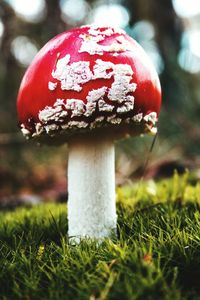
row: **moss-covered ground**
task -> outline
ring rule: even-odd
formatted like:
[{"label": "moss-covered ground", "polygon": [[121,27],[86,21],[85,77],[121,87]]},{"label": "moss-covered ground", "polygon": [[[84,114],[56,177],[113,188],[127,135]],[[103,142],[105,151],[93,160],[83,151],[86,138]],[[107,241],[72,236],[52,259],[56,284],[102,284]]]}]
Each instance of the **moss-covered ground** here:
[{"label": "moss-covered ground", "polygon": [[14,211],[0,212],[0,299],[22,299],[33,300],[46,299],[50,300],[75,299],[103,300],[108,299],[155,299],[196,299],[200,299],[200,184],[186,173],[181,177],[175,174],[173,178],[157,182],[151,181],[146,182],[142,181],[117,189],[118,229],[118,239],[114,241],[107,240],[99,245],[93,241],[87,240],[78,245],[69,245],[67,237],[67,210],[65,204],[44,204],[28,208],[19,208]]}]

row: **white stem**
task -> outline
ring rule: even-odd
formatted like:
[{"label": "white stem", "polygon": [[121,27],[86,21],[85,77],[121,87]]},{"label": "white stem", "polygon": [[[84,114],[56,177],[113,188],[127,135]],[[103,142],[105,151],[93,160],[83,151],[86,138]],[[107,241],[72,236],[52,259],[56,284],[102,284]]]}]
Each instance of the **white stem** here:
[{"label": "white stem", "polygon": [[69,236],[78,243],[83,237],[94,238],[100,240],[105,237],[110,237],[116,234],[116,222],[117,218],[116,214],[115,193],[115,164],[114,144],[113,140],[109,141],[102,137],[84,136],[80,138],[73,139],[69,144],[68,177],[68,191],[69,195],[68,202],[68,216]]}]

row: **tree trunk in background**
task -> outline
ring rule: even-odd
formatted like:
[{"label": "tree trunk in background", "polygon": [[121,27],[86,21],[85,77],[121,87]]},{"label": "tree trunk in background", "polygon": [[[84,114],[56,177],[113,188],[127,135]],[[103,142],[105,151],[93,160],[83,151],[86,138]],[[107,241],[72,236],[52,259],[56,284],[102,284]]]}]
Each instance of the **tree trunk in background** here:
[{"label": "tree trunk in background", "polygon": [[161,75],[161,81],[163,88],[164,86],[163,93],[164,104],[167,108],[169,105],[172,110],[176,109],[180,110],[183,106],[183,102],[185,102],[188,95],[188,91],[186,85],[184,85],[184,71],[179,67],[178,62],[178,54],[181,47],[181,40],[182,34],[184,30],[183,24],[181,20],[175,13],[171,0],[165,0],[161,1],[157,0],[152,0],[150,15],[150,19],[152,23],[156,25],[157,29],[156,40],[158,44],[165,66],[163,73]]},{"label": "tree trunk in background", "polygon": [[175,105],[179,106],[182,98],[185,94],[185,91],[181,82],[181,78],[183,77],[183,72],[180,68],[177,61],[177,55],[180,49],[180,42],[183,31],[183,25],[181,20],[175,13],[171,0],[138,0],[130,1],[126,0],[125,4],[130,11],[131,15],[130,25],[132,26],[135,23],[142,20],[146,20],[150,21],[154,25],[156,33],[156,41],[165,66],[164,70],[160,77],[163,90],[163,100],[164,104],[170,105],[174,106]]}]

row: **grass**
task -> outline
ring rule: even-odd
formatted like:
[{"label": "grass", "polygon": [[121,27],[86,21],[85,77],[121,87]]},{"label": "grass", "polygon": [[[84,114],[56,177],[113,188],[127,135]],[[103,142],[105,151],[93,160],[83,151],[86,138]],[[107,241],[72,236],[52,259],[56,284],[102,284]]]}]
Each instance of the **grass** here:
[{"label": "grass", "polygon": [[68,245],[67,234],[67,217],[66,206],[62,204],[45,204],[29,208],[20,208],[15,211],[0,212],[0,299],[25,299],[29,300],[50,299],[54,300],[61,299],[101,300],[110,299],[139,299],[144,300],[155,299],[200,299],[200,184],[189,179],[187,172],[181,177],[176,174],[169,180],[143,182],[117,189],[118,227],[118,241],[107,240],[98,246],[94,241],[87,240],[76,246]]}]

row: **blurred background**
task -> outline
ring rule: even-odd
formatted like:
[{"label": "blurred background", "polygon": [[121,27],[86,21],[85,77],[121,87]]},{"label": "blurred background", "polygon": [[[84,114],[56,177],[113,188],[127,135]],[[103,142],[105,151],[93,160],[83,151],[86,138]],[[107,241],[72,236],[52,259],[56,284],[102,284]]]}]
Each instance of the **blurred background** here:
[{"label": "blurred background", "polygon": [[151,178],[158,179],[172,175],[175,168],[179,173],[183,173],[185,169],[190,169],[197,181],[200,177],[200,62],[200,0],[106,0],[36,0],[32,1],[22,0],[0,0],[0,208],[17,205],[24,202],[31,203],[37,203],[41,201],[66,201],[67,181],[66,175],[67,165],[67,146],[56,147],[38,146],[34,143],[23,138],[17,125],[16,106],[16,96],[23,74],[37,52],[47,41],[57,34],[70,28],[90,23],[105,24],[121,27],[141,44],[153,62],[160,77],[163,93],[163,103],[159,123],[159,131],[156,140],[151,136],[138,137],[118,142],[116,146],[116,172],[117,184],[121,185],[143,178],[147,179]]}]

